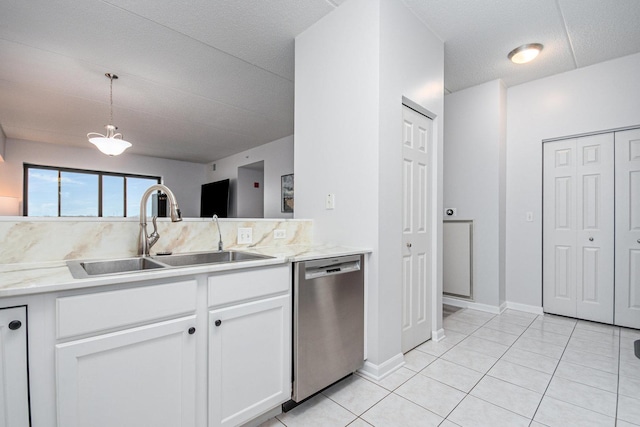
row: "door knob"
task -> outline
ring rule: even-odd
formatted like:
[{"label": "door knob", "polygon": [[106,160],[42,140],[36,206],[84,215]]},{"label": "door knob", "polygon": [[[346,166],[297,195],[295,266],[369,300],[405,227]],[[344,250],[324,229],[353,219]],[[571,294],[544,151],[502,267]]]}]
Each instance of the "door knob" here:
[{"label": "door knob", "polygon": [[11,321],[8,326],[10,330],[15,330],[19,329],[22,325],[21,321],[17,320],[13,320],[15,321]]},{"label": "door knob", "polygon": [[594,238],[593,237],[589,237],[589,239],[588,240],[592,242],[594,241]]},{"label": "door knob", "polygon": [[215,326],[220,326],[222,322],[221,320],[217,320],[214,322]]},{"label": "door knob", "polygon": [[638,238],[637,243],[640,243],[640,239],[639,240]]}]

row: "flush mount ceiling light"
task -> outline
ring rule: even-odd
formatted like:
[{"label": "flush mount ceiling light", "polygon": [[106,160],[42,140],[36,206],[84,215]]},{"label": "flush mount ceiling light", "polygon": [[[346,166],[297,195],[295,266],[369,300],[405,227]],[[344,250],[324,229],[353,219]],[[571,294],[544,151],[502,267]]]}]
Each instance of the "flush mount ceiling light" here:
[{"label": "flush mount ceiling light", "polygon": [[514,63],[519,64],[523,64],[529,62],[538,56],[538,55],[543,48],[543,45],[538,43],[534,43],[532,44],[526,44],[518,47],[513,50],[508,54],[508,58]]},{"label": "flush mount ceiling light", "polygon": [[88,133],[87,137],[90,143],[94,144],[101,152],[110,156],[114,156],[122,154],[126,149],[132,146],[132,144],[124,140],[121,133],[116,133],[117,127],[113,125],[113,98],[112,94],[113,80],[119,78],[116,74],[106,73],[105,76],[110,79],[110,117],[109,124],[105,126],[106,132],[106,136],[98,133]]}]

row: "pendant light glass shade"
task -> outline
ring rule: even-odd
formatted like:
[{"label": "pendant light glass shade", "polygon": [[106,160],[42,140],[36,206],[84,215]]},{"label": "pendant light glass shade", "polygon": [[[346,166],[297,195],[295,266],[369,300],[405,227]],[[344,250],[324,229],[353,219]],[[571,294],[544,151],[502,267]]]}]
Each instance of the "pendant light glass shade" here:
[{"label": "pendant light glass shade", "polygon": [[121,133],[116,133],[117,127],[113,125],[113,107],[112,94],[113,80],[118,78],[118,76],[110,73],[105,74],[110,80],[110,117],[109,124],[105,126],[106,134],[104,135],[92,132],[87,134],[87,137],[90,143],[94,144],[101,152],[110,156],[114,156],[122,154],[126,149],[132,146],[128,141],[124,140]]},{"label": "pendant light glass shade", "polygon": [[128,148],[133,145],[123,139],[121,133],[115,133],[116,127],[112,125],[106,125],[105,128],[107,130],[106,135],[95,133],[91,133],[87,134],[90,143],[94,144],[102,153],[112,156],[121,154]]}]

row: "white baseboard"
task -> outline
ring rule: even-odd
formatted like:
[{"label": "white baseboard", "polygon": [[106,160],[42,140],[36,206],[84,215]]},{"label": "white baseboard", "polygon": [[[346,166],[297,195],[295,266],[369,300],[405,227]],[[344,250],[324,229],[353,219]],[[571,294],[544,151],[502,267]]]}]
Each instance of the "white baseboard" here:
[{"label": "white baseboard", "polygon": [[436,331],[432,331],[432,341],[437,342],[445,338],[445,333],[444,329],[440,329]]},{"label": "white baseboard", "polygon": [[523,304],[511,302],[506,302],[506,308],[509,309],[540,315],[544,315],[543,309],[542,307]]},{"label": "white baseboard", "polygon": [[500,307],[484,304],[477,303],[470,301],[448,297],[443,296],[443,304],[445,304],[463,308],[468,308],[472,309],[486,312],[494,314],[500,314]]},{"label": "white baseboard", "polygon": [[374,380],[379,381],[402,367],[405,363],[403,353],[396,354],[397,355],[378,365],[372,363],[366,360],[362,368],[357,371],[363,376]]},{"label": "white baseboard", "polygon": [[507,309],[525,312],[539,315],[543,315],[543,309],[542,307],[510,302],[505,302],[498,306],[477,303],[470,301],[448,297],[443,297],[443,304],[446,304],[458,307],[474,309],[494,314],[502,314]]}]

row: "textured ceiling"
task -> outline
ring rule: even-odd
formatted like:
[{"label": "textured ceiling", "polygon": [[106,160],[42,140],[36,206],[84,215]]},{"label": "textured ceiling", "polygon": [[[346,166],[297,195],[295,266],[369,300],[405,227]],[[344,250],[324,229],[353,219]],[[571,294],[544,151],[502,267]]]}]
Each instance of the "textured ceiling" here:
[{"label": "textured ceiling", "polygon": [[[640,0],[403,0],[433,32],[445,42],[445,88],[452,92],[499,78],[503,79],[507,87],[615,58],[640,52]],[[534,62],[522,65],[512,64],[507,58],[507,54],[514,48],[527,43],[542,43],[545,49]]]},{"label": "textured ceiling", "polygon": [[[0,5],[0,124],[9,138],[87,147],[86,132],[101,132],[108,119],[109,80],[103,74],[110,71],[121,76],[114,84],[114,122],[134,146],[126,152],[198,162],[212,161],[293,134],[294,37],[340,5],[343,0],[81,0],[1,0]],[[445,42],[445,86],[451,92],[501,77],[509,86],[640,51],[640,0],[401,0]],[[512,48],[529,42],[541,42],[546,46],[538,60],[525,66],[512,65],[505,57]]]}]

